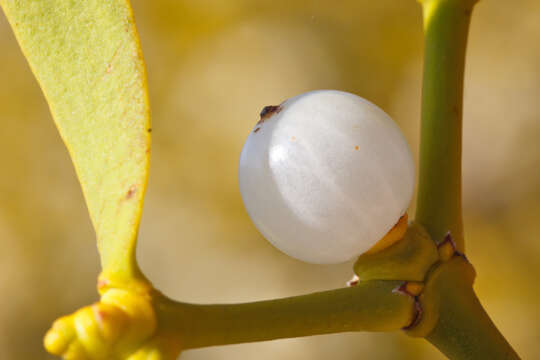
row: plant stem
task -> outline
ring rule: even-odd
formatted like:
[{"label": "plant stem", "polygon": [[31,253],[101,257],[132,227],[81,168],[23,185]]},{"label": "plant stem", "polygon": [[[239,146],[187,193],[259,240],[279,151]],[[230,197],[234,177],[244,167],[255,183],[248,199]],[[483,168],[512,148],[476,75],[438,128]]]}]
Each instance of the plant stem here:
[{"label": "plant stem", "polygon": [[458,256],[437,268],[426,288],[424,297],[431,297],[430,302],[425,309],[433,308],[435,303],[438,302],[437,308],[438,318],[434,329],[425,337],[450,359],[469,360],[487,359],[496,360],[519,359],[519,357],[493,323],[479,301],[474,292],[472,286],[475,274],[471,265],[463,258]]},{"label": "plant stem", "polygon": [[[425,39],[425,56],[423,85],[419,188],[416,221],[425,227],[435,242],[440,243],[449,230],[459,252],[464,252],[461,194],[462,114],[464,66],[469,24],[473,7],[477,0],[420,0],[423,7]],[[451,359],[520,359],[516,353],[495,326],[476,297],[472,287],[474,271],[470,265],[456,267],[454,260],[435,269],[433,285],[429,281],[423,297],[424,317],[437,321],[425,338]],[[436,308],[435,314],[428,315],[429,311]]]},{"label": "plant stem", "polygon": [[398,330],[410,324],[416,315],[413,297],[394,291],[403,283],[399,281],[365,281],[353,287],[281,299],[240,304],[208,305],[199,305],[176,302],[168,299],[157,299],[157,309],[160,328],[176,337],[184,349],[196,348],[208,346],[231,344],[352,331],[387,331]]},{"label": "plant stem", "polygon": [[464,251],[461,199],[462,107],[465,55],[471,11],[476,1],[472,0],[420,0],[423,7],[425,39],[425,55],[422,106],[419,188],[416,221],[425,226],[431,236],[437,243],[443,240],[445,234],[450,231],[459,251]]},{"label": "plant stem", "polygon": [[468,288],[466,293],[454,292],[447,299],[448,303],[446,308],[441,311],[440,317],[437,325],[434,330],[425,338],[450,359],[471,360],[485,359],[490,360],[501,360],[520,359],[517,354],[501,333],[497,329],[481,305],[472,288]]}]

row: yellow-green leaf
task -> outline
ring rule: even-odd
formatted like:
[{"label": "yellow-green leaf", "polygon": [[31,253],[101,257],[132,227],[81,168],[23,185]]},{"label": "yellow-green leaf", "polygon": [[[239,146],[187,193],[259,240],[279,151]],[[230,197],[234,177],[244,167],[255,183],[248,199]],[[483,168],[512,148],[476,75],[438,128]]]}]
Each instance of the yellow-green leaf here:
[{"label": "yellow-green leaf", "polygon": [[73,160],[96,232],[104,272],[112,276],[127,277],[139,274],[135,259],[136,239],[147,179],[150,145],[150,122],[145,67],[131,9],[128,0],[0,0],[1,5],[11,25],[23,51],[46,97],[56,124]]}]

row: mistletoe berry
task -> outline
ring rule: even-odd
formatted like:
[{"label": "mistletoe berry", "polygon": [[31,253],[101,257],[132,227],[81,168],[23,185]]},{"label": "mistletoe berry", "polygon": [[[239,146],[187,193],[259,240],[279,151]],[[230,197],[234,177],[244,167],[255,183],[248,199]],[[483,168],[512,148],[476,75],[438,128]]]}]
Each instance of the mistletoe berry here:
[{"label": "mistletoe berry", "polygon": [[306,93],[287,100],[278,106],[268,106],[263,109],[260,120],[248,137],[240,156],[239,175],[240,191],[249,215],[262,234],[276,247],[290,256],[310,263],[338,263],[352,259],[373,248],[405,215],[413,194],[415,178],[415,167],[408,145],[400,130],[390,117],[374,104],[353,94],[334,90],[320,90]]}]

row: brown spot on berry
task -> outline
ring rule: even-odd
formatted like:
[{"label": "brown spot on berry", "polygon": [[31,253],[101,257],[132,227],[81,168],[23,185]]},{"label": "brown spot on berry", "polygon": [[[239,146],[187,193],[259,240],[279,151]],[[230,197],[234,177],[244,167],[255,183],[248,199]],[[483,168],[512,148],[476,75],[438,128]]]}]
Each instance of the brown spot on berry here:
[{"label": "brown spot on berry", "polygon": [[256,124],[261,124],[275,114],[279,113],[282,109],[280,105],[271,105],[269,106],[265,106],[260,113],[260,119],[258,123]]},{"label": "brown spot on berry", "polygon": [[151,133],[152,132],[152,128],[148,128],[150,129],[147,129],[148,133]]}]

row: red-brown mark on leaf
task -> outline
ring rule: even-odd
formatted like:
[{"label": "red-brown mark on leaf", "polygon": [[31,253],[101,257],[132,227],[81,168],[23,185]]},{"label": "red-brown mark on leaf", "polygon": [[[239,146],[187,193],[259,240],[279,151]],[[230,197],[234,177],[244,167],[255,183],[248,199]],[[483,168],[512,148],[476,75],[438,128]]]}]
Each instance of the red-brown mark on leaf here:
[{"label": "red-brown mark on leaf", "polygon": [[122,44],[117,47],[108,63],[105,73],[107,74],[111,72],[113,68],[113,63],[123,45]]},{"label": "red-brown mark on leaf", "polygon": [[126,199],[130,200],[137,191],[137,187],[136,185],[132,185],[128,190],[126,195]]}]

